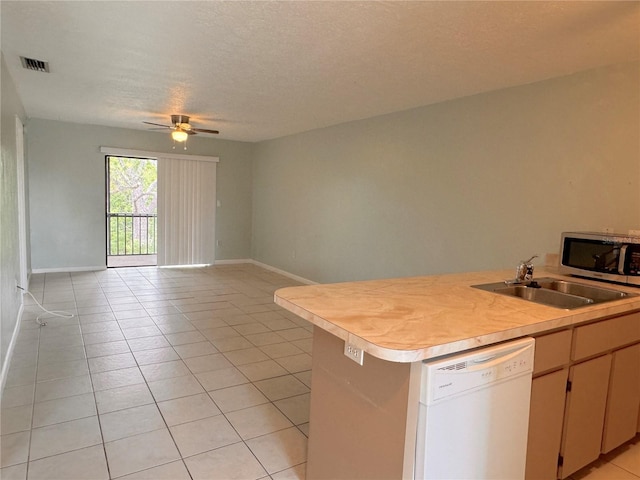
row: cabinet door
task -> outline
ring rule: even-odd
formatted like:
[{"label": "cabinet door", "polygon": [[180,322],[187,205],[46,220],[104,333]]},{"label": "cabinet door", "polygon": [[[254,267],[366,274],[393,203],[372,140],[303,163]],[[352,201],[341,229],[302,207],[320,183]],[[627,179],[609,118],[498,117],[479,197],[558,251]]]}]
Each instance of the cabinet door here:
[{"label": "cabinet door", "polygon": [[558,461],[562,432],[563,417],[565,408],[566,386],[568,370],[565,369],[535,378],[532,383],[526,468],[525,475],[525,480],[553,480],[557,479]]},{"label": "cabinet door", "polygon": [[612,362],[611,373],[602,444],[602,452],[606,453],[634,437],[636,432],[638,411],[640,403],[640,343],[614,352]]},{"label": "cabinet door", "polygon": [[596,460],[600,455],[606,403],[612,355],[608,354],[571,367],[569,374],[571,388],[567,395],[564,430],[561,451],[563,462],[560,468],[560,478],[564,479],[579,469]]}]

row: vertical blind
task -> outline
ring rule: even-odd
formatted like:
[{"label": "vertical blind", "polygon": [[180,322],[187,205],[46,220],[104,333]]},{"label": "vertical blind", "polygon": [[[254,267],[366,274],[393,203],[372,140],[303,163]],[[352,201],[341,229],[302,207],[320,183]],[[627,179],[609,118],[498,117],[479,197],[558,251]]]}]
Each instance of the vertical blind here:
[{"label": "vertical blind", "polygon": [[216,162],[159,157],[158,162],[158,266],[206,264],[213,264],[215,260],[215,223],[216,201]]}]

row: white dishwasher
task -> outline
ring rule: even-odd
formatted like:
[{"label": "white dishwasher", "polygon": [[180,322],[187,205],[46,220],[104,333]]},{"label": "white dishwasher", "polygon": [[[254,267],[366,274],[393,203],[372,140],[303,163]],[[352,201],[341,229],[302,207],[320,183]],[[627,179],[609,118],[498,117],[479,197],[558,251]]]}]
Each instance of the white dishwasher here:
[{"label": "white dishwasher", "polygon": [[420,401],[416,445],[415,479],[451,480],[523,480],[525,470],[527,437],[534,348],[534,339],[526,338],[437,360],[423,362]]}]

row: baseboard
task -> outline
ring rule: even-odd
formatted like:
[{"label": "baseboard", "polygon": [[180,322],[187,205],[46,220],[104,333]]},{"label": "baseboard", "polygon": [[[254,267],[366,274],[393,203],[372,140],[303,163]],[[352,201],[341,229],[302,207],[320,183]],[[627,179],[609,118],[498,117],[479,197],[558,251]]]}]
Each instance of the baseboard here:
[{"label": "baseboard", "polygon": [[77,272],[96,271],[100,271],[108,269],[103,265],[101,266],[75,267],[68,267],[50,268],[32,269],[32,274],[51,273],[64,273]]},{"label": "baseboard", "polygon": [[274,272],[287,277],[304,284],[309,285],[315,285],[318,283],[300,276],[291,273],[286,271],[261,262],[254,260],[250,261],[255,265]]},{"label": "baseboard", "polygon": [[255,262],[251,259],[229,259],[225,260],[215,260],[214,266],[215,265],[227,265],[238,264],[253,263]]},{"label": "baseboard", "polygon": [[0,398],[4,391],[5,386],[15,346],[20,329],[20,326],[24,309],[24,302],[22,302],[19,309],[17,316],[16,323],[14,329],[11,340],[7,349],[6,355],[2,364],[2,370],[0,374]]},{"label": "baseboard", "polygon": [[314,285],[318,283],[313,281],[278,268],[252,259],[229,259],[227,260],[216,260],[215,265],[249,264],[252,264],[281,275],[285,276],[291,279],[307,285]]},{"label": "baseboard", "polygon": [[[227,259],[225,260],[216,260],[214,265],[225,265],[249,263],[255,265],[282,275],[304,284],[311,285],[317,284],[318,283],[278,268],[252,259]],[[106,266],[96,266],[92,267],[79,267],[32,269],[32,274],[51,273],[66,273],[73,272],[96,271],[106,270]]]}]

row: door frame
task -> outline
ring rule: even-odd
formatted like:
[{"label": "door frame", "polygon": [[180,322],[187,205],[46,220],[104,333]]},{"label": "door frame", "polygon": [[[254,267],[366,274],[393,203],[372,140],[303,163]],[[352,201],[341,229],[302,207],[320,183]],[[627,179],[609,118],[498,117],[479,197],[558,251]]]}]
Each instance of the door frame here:
[{"label": "door frame", "polygon": [[20,286],[27,291],[29,286],[28,257],[27,221],[26,204],[25,160],[24,155],[24,125],[18,115],[15,115],[16,143],[17,186],[18,233],[19,239],[18,243],[19,247],[19,278]]}]

